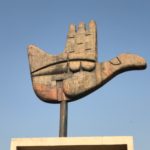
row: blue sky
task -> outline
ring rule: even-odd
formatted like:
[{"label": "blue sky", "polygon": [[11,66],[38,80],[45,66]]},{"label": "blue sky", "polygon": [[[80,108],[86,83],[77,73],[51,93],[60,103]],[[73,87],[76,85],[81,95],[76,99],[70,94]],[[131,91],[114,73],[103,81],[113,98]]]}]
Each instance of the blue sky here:
[{"label": "blue sky", "polygon": [[[0,85],[0,150],[9,150],[11,138],[32,137],[58,137],[59,115],[59,105],[49,104],[43,102],[38,99],[34,93],[31,82],[26,48],[30,44],[34,44],[52,54],[57,54],[63,51],[69,24],[72,23],[77,24],[81,21],[88,23],[92,18],[97,22],[98,34],[98,57],[99,61],[103,61],[108,60],[122,53],[128,52],[138,54],[146,59],[148,64],[150,63],[150,1],[146,0],[75,0],[77,1],[69,0],[15,0],[11,1],[5,0],[0,0],[0,66],[1,70]],[[119,75],[113,79],[104,86],[90,95],[77,101],[73,102],[69,104],[68,132],[68,136],[126,136],[130,135],[134,137],[135,150],[150,150],[149,142],[150,136],[150,91],[149,93],[150,85],[149,81],[150,73],[149,65],[145,71],[133,71],[124,73]]]}]

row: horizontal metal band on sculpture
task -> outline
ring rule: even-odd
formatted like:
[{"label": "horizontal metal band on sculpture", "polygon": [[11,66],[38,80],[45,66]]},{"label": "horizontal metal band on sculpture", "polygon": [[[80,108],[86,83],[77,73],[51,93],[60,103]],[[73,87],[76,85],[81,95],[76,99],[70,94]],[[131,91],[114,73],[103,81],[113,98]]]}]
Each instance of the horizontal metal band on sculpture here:
[{"label": "horizontal metal band on sculpture", "polygon": [[[28,51],[30,66],[31,74],[33,85],[34,90],[38,97],[43,101],[53,103],[57,103],[64,100],[69,101],[77,100],[82,97],[87,95],[93,91],[101,87],[105,83],[107,82],[116,75],[120,73],[125,71],[139,69],[143,69],[146,67],[146,63],[144,59],[138,55],[132,54],[122,54],[112,59],[112,60],[100,63],[97,62],[97,38],[96,23],[92,20],[89,25],[87,30],[84,23],[80,23],[77,31],[75,25],[70,25],[69,32],[67,37],[67,41],[65,49],[63,53],[59,55],[55,56],[45,53],[44,51],[33,45],[28,46]],[[57,83],[62,81],[62,84],[58,86]],[[58,98],[61,90],[61,99]]]}]

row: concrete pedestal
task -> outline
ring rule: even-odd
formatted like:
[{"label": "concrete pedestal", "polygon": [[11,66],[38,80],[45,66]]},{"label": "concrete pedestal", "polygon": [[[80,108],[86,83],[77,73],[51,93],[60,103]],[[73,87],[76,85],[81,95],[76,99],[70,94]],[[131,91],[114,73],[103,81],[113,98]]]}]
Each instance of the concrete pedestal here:
[{"label": "concrete pedestal", "polygon": [[130,136],[119,136],[115,137],[76,137],[58,138],[16,138],[12,139],[11,144],[11,150],[133,150],[133,138]]}]

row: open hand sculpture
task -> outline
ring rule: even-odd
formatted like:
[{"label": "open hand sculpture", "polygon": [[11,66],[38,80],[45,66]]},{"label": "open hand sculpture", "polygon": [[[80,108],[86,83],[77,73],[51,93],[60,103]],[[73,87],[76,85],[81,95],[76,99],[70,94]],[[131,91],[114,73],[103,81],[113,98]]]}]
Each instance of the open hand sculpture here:
[{"label": "open hand sculpture", "polygon": [[71,101],[76,100],[89,94],[93,91],[99,88],[115,76],[120,73],[130,70],[137,70],[146,68],[146,61],[141,57],[137,55],[133,54],[122,54],[113,59],[109,61],[103,62],[101,63],[97,62],[97,37],[96,24],[94,21],[90,21],[87,30],[83,22],[79,24],[78,29],[76,29],[75,25],[71,24],[69,28],[66,45],[63,53],[56,56],[51,55],[44,52],[44,51],[33,45],[28,46],[28,52],[30,67],[32,81],[34,90],[37,96],[42,100],[46,102],[52,103],[56,103],[60,102],[64,100],[67,101]]}]

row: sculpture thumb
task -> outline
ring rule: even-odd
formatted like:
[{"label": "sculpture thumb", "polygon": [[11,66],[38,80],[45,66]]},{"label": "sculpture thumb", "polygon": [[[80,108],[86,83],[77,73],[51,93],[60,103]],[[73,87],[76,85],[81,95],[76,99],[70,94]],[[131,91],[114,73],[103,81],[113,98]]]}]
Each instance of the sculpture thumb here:
[{"label": "sculpture thumb", "polygon": [[99,85],[103,84],[107,82],[111,79],[117,75],[126,71],[135,70],[140,70],[145,69],[147,64],[146,63],[145,59],[144,58],[139,56],[135,54],[122,54],[118,56],[117,57],[112,59],[112,60],[105,62],[99,64],[101,80],[102,81],[97,84]]},{"label": "sculpture thumb", "polygon": [[137,55],[133,54],[122,54],[112,59],[112,60],[100,63],[96,63],[96,67],[94,71],[90,72],[84,72],[86,71],[76,73],[72,78],[68,78],[67,80],[63,81],[63,85],[64,93],[70,97],[75,97],[77,100],[77,97],[81,97],[89,94],[102,86],[110,80],[117,75],[126,71],[133,70],[138,70],[145,69],[146,67],[146,61],[141,57]]}]

